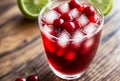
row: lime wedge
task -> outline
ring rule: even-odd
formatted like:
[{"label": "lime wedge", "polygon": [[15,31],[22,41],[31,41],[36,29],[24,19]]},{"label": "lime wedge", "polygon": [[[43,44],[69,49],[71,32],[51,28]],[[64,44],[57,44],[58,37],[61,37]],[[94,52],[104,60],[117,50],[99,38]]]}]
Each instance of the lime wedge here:
[{"label": "lime wedge", "polygon": [[40,11],[43,7],[44,6],[51,0],[17,0],[18,2],[18,4],[19,8],[24,15],[26,17],[30,19],[37,19],[38,17],[38,15]]},{"label": "lime wedge", "polygon": [[98,7],[101,9],[105,17],[107,14],[110,14],[108,13],[112,10],[113,6],[113,0],[89,0],[91,1]]}]

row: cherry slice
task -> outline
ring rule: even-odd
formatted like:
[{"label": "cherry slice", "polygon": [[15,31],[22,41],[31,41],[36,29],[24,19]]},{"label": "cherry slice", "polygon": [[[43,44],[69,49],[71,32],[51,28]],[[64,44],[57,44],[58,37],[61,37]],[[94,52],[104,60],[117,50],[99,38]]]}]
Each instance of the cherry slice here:
[{"label": "cherry slice", "polygon": [[26,81],[39,81],[39,80],[38,76],[34,75],[29,75],[31,76],[28,76]]},{"label": "cherry slice", "polygon": [[26,79],[21,77],[22,78],[18,78],[14,81],[26,81]]},{"label": "cherry slice", "polygon": [[61,18],[65,21],[72,21],[73,19],[71,14],[69,13],[65,13],[61,15]]}]

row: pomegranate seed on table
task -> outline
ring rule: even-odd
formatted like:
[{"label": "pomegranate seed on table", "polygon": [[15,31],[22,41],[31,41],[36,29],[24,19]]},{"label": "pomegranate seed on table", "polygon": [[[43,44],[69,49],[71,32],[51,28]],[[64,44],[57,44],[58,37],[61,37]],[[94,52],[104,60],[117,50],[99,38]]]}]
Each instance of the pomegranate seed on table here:
[{"label": "pomegranate seed on table", "polygon": [[39,81],[39,80],[38,76],[34,75],[29,75],[31,76],[28,76],[26,81]]},{"label": "pomegranate seed on table", "polygon": [[18,78],[14,81],[26,81],[26,79],[21,77],[22,78]]}]

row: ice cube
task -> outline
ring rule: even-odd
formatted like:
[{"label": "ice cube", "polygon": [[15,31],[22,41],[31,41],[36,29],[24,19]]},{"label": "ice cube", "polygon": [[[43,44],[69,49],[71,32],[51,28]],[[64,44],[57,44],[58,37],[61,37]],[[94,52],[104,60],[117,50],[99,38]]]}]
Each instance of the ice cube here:
[{"label": "ice cube", "polygon": [[60,34],[58,41],[58,43],[60,46],[65,48],[68,43],[69,37],[70,39],[68,32],[64,31]]},{"label": "ice cube", "polygon": [[60,13],[70,12],[69,11],[69,7],[68,3],[64,3],[66,4],[62,4],[59,8]]},{"label": "ice cube", "polygon": [[44,25],[43,28],[43,32],[47,33],[51,33],[53,30],[53,29],[52,25]]},{"label": "ice cube", "polygon": [[73,17],[73,18],[77,18],[80,14],[78,10],[76,9],[78,8],[75,8],[71,10],[70,13]]},{"label": "ice cube", "polygon": [[80,41],[84,38],[84,34],[79,30],[76,30],[74,34],[73,33],[73,37],[74,41],[73,39],[73,43],[75,46],[79,46]]},{"label": "ice cube", "polygon": [[89,22],[88,18],[84,15],[82,15],[76,19],[78,20],[76,21],[80,22],[81,25],[84,26]]},{"label": "ice cube", "polygon": [[59,13],[54,10],[51,10],[46,13],[45,14],[43,17],[43,22],[44,20],[46,24],[53,24],[53,21],[59,17],[61,15]]},{"label": "ice cube", "polygon": [[81,54],[86,54],[91,50],[94,45],[93,45],[95,41],[94,38],[89,38],[91,39],[88,39],[85,41],[81,51],[80,50]]},{"label": "ice cube", "polygon": [[89,38],[91,39],[86,40],[85,44],[85,48],[89,48],[90,50],[90,48],[93,44],[94,42],[94,38]]},{"label": "ice cube", "polygon": [[91,34],[92,33],[97,29],[97,25],[93,24],[95,23],[91,23],[89,24],[86,26],[85,26],[84,30],[87,34]]}]

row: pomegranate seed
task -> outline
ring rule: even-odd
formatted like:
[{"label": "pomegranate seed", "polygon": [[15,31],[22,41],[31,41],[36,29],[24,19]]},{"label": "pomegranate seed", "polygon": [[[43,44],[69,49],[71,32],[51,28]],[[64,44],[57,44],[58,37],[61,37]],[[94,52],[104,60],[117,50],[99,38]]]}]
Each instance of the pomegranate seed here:
[{"label": "pomegranate seed", "polygon": [[80,6],[79,2],[76,0],[71,0],[69,3],[69,5],[70,9],[77,8]]},{"label": "pomegranate seed", "polygon": [[28,76],[26,81],[39,81],[39,80],[38,76],[34,75],[29,75],[31,76]]},{"label": "pomegranate seed", "polygon": [[60,26],[64,21],[63,19],[56,19],[55,21],[54,19],[53,25],[55,28],[59,28]]},{"label": "pomegranate seed", "polygon": [[67,30],[71,35],[73,31],[74,32],[76,28],[74,23],[72,22],[64,22],[62,25],[63,28]]},{"label": "pomegranate seed", "polygon": [[87,6],[84,10],[84,12],[86,15],[87,16],[94,15],[96,13],[95,9],[91,6]]},{"label": "pomegranate seed", "polygon": [[90,21],[90,22],[97,23],[98,19],[98,16],[96,15],[92,15],[88,17]]},{"label": "pomegranate seed", "polygon": [[82,26],[78,21],[74,21],[75,26],[76,28],[80,28],[80,30]]},{"label": "pomegranate seed", "polygon": [[26,79],[24,78],[18,78],[14,81],[26,81]]},{"label": "pomegranate seed", "polygon": [[61,18],[65,21],[72,21],[73,19],[71,14],[69,13],[65,13],[61,15]]}]

